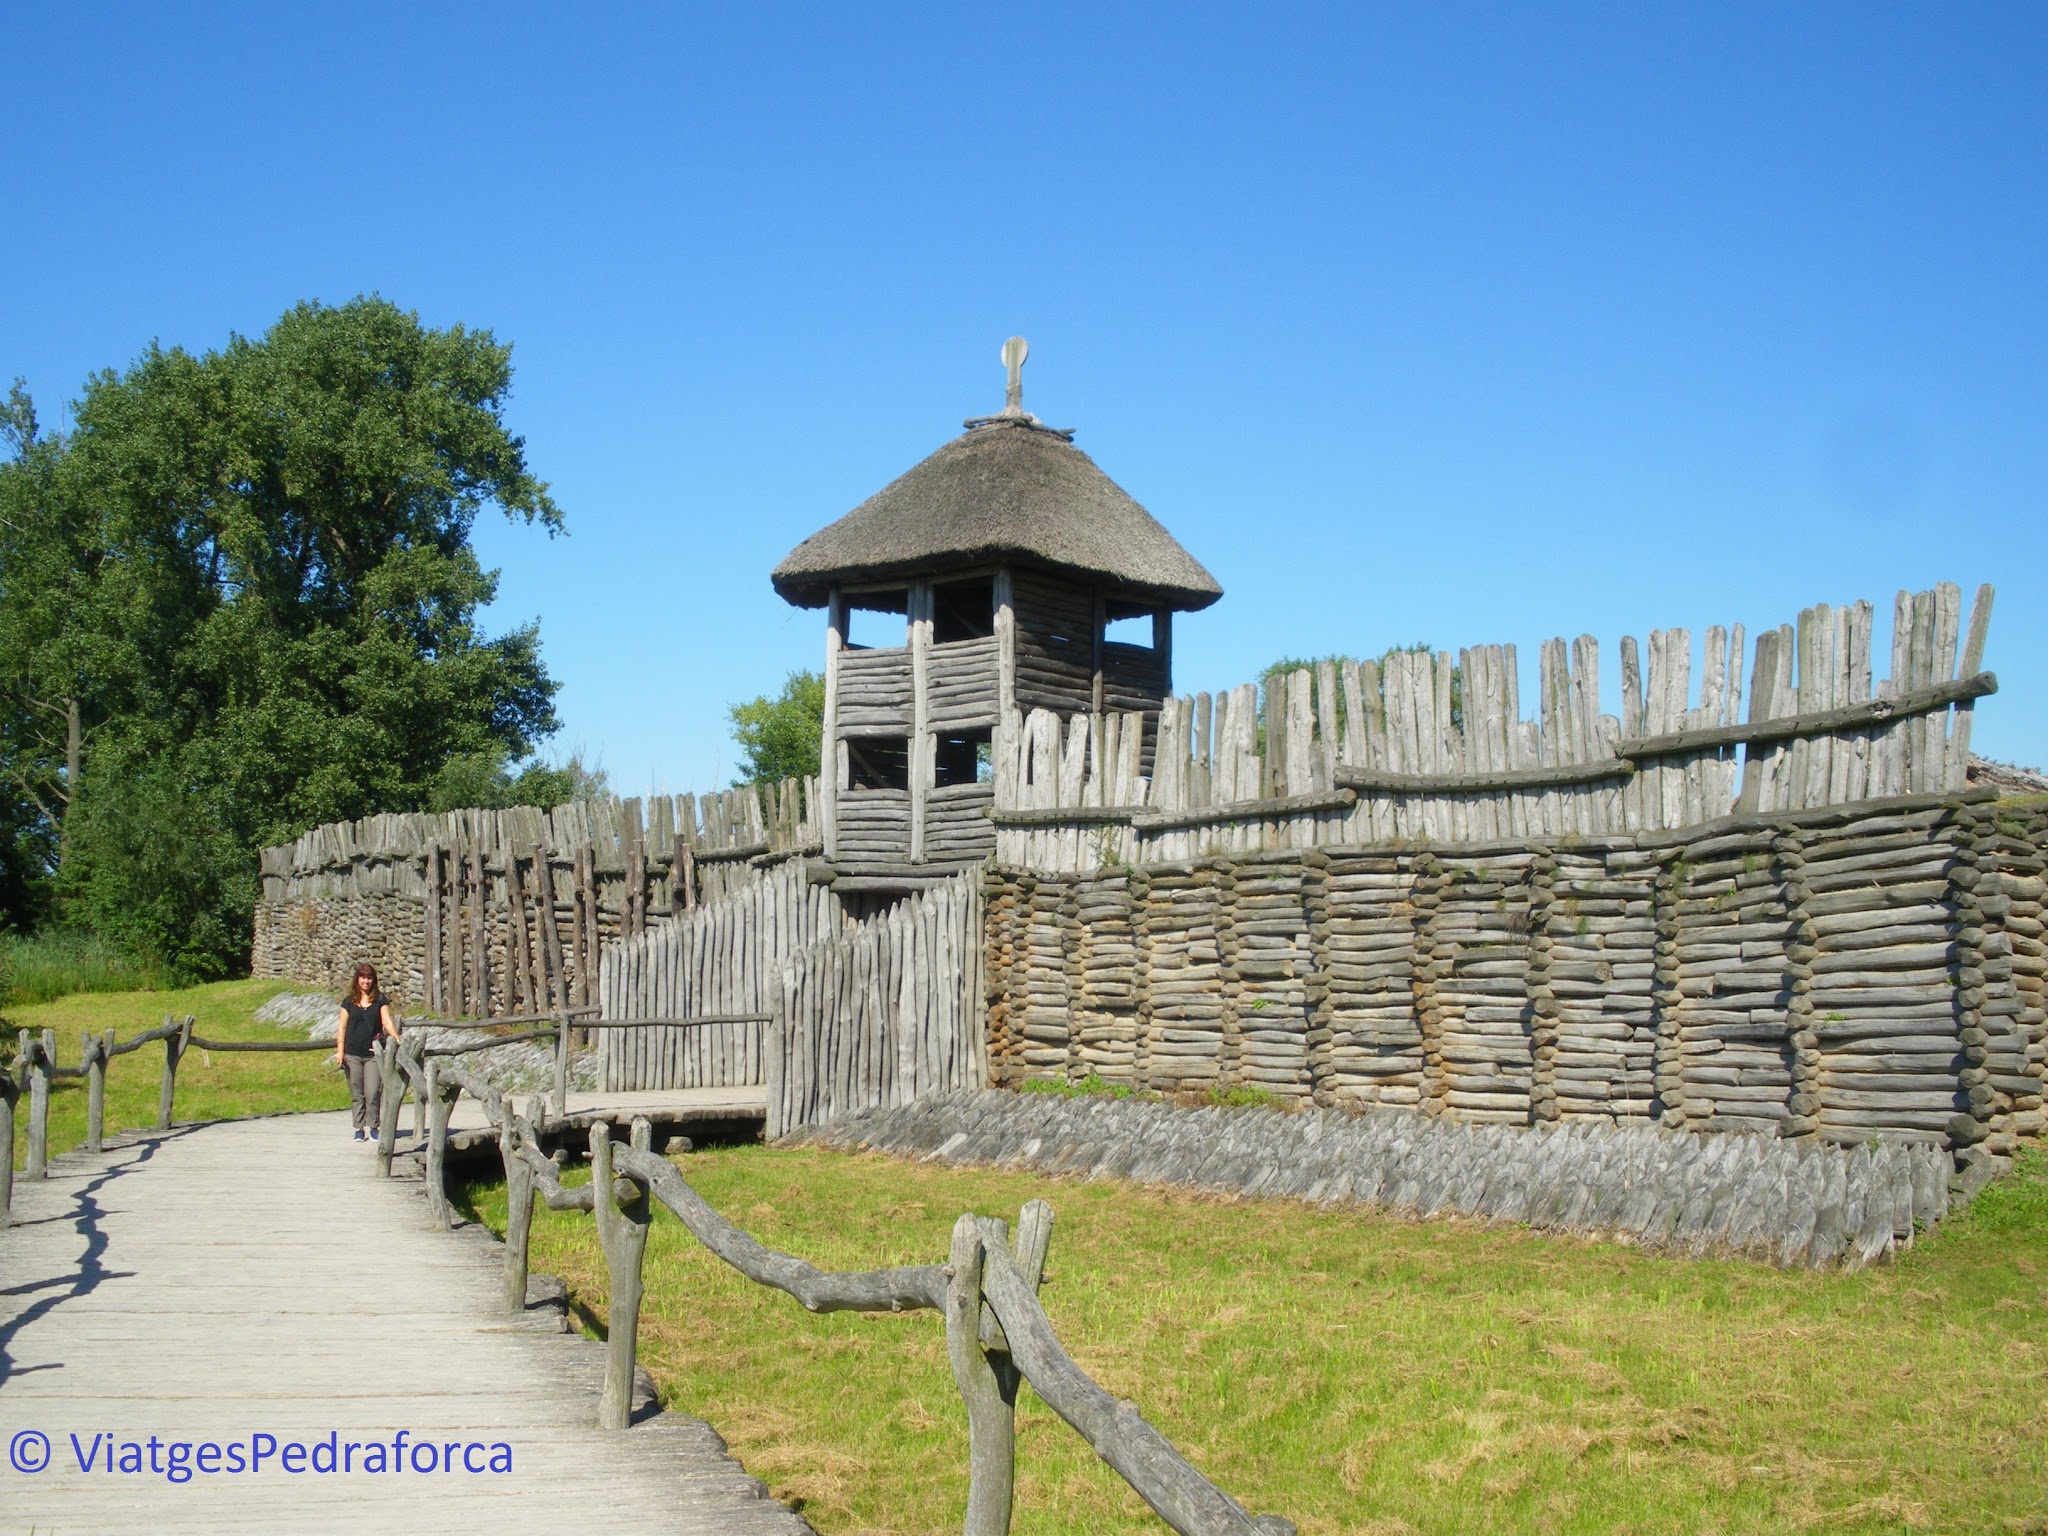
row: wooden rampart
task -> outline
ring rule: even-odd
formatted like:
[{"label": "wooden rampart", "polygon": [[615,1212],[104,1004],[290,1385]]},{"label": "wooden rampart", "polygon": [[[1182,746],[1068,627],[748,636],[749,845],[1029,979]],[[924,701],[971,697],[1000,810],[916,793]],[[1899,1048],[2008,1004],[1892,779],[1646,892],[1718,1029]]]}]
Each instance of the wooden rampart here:
[{"label": "wooden rampart", "polygon": [[1964,788],[1974,701],[1997,687],[1982,667],[1993,589],[1980,588],[1964,632],[1958,588],[1945,584],[1895,600],[1889,677],[1872,682],[1872,604],[1818,605],[1756,639],[1744,719],[1745,637],[1741,626],[1706,631],[1702,677],[1693,689],[1691,632],[1673,628],[1619,645],[1621,716],[1601,714],[1600,648],[1591,636],[1544,642],[1535,716],[1522,717],[1514,646],[1391,653],[1381,661],[1328,662],[1227,691],[1165,700],[1153,728],[1145,715],[1008,714],[993,745],[998,863],[1063,872],[1268,849],[1415,839],[1443,842],[1678,830],[1732,814],[1803,810]]},{"label": "wooden rampart", "polygon": [[970,871],[946,880],[875,918],[791,957],[781,972],[768,1027],[768,1135],[852,1112],[901,1104],[933,1091],[984,1086],[983,907],[980,871]]},{"label": "wooden rampart", "polygon": [[664,1026],[607,1031],[601,1057],[601,1081],[606,1087],[642,1090],[766,1083],[770,1010],[780,998],[783,966],[792,958],[846,927],[839,897],[806,879],[806,859],[790,858],[720,896],[605,951],[600,971],[600,996],[604,1018],[619,1021],[689,1017],[715,1021],[683,1033]]},{"label": "wooden rampart", "polygon": [[1744,1129],[1854,1141],[1880,1136],[2003,1153],[2044,1127],[2043,857],[2048,810],[2001,807],[1985,790],[1717,820],[1678,831],[1446,843],[1368,842],[1232,853],[1067,874],[1003,865],[988,874],[989,1057],[995,1081],[1095,1078],[1157,1089],[1257,1087],[1283,1101],[1400,1106],[1471,1121],[1646,1120],[1691,1130]]},{"label": "wooden rampart", "polygon": [[341,991],[356,964],[367,959],[379,967],[386,992],[405,1005],[439,1013],[483,1016],[595,1004],[600,957],[612,943],[745,884],[761,869],[818,848],[813,781],[790,780],[763,794],[744,788],[715,795],[579,802],[545,812],[535,808],[378,816],[323,826],[261,854],[262,894],[256,912],[251,972]]}]

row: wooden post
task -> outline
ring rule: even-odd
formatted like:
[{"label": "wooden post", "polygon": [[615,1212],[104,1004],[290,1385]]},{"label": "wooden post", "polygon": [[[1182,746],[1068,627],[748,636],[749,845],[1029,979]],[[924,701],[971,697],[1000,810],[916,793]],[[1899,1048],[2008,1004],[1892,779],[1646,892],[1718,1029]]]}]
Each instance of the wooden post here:
[{"label": "wooden post", "polygon": [[[610,1298],[605,1376],[599,1411],[599,1428],[617,1430],[630,1425],[636,1347],[643,1288],[643,1260],[652,1207],[645,1186],[635,1184],[636,1197],[621,1205],[615,1185],[609,1125],[601,1121],[591,1127],[589,1144],[592,1165],[593,1211],[608,1270]],[[642,1117],[632,1122],[631,1143],[636,1152],[651,1148],[651,1123]]]},{"label": "wooden post", "polygon": [[946,1297],[945,1322],[950,1362],[969,1417],[970,1484],[963,1530],[966,1536],[1007,1536],[1012,1512],[1015,1466],[1014,1405],[1014,1371],[1009,1395],[982,1344],[982,1282],[984,1233],[980,1220],[970,1211],[958,1218],[952,1236]]},{"label": "wooden post", "polygon": [[[543,940],[542,953],[544,968],[548,971],[546,1007],[566,1008],[569,1002],[559,927],[555,915],[554,878],[545,845],[536,843],[533,852],[534,870],[540,893],[538,908]],[[543,1004],[537,1001],[535,1011],[542,1012]]]},{"label": "wooden post", "polygon": [[567,1099],[569,1084],[570,1024],[566,1010],[557,1016],[557,1034],[554,1069],[553,1095],[556,1116],[566,1116],[568,1109]]},{"label": "wooden post", "polygon": [[838,857],[837,799],[844,779],[839,767],[838,701],[841,658],[848,629],[848,604],[843,591],[835,584],[829,594],[819,784],[820,801],[819,812],[824,857],[829,861]]},{"label": "wooden post", "polygon": [[533,959],[529,945],[526,916],[526,893],[518,855],[508,842],[505,849],[508,916],[508,946],[511,951],[507,968],[508,1012],[537,1011],[543,1006],[534,986]]},{"label": "wooden post", "polygon": [[25,1056],[28,1066],[28,1087],[30,1095],[30,1113],[24,1177],[38,1179],[46,1177],[49,1070],[54,1061],[54,1030],[45,1030],[39,1037],[24,1030]]},{"label": "wooden post", "polygon": [[[188,1046],[195,1021],[189,1015],[177,1033],[166,1037],[164,1041],[165,1057],[161,1078],[157,1126],[158,1130],[169,1130],[173,1124],[175,1084],[177,1071],[183,1055]],[[164,1023],[168,1025],[172,1023],[171,1017],[166,1014]]]},{"label": "wooden post", "polygon": [[528,1282],[530,1233],[535,1197],[534,1171],[519,1152],[526,1138],[524,1126],[507,1099],[499,1129],[499,1143],[508,1197],[504,1268],[504,1309],[517,1315],[525,1310]]},{"label": "wooden post", "polygon": [[909,836],[907,858],[914,865],[925,861],[925,822],[933,773],[934,751],[930,710],[930,652],[933,632],[934,588],[930,581],[912,582],[906,600],[912,687],[912,719],[907,758],[909,806]]},{"label": "wooden post", "polygon": [[97,1154],[103,1150],[104,1135],[105,1077],[109,1051],[113,1042],[113,1033],[109,1030],[103,1037],[85,1033],[82,1040],[82,1062],[86,1072],[88,1096],[86,1151]]},{"label": "wooden post", "polygon": [[447,1199],[444,1176],[448,1121],[459,1090],[444,1087],[439,1080],[440,1058],[427,1058],[425,1065],[427,1113],[431,1124],[426,1156],[425,1181],[431,1224],[438,1230],[447,1230],[452,1224],[452,1210]]},{"label": "wooden post", "polygon": [[429,840],[425,854],[426,878],[425,914],[427,963],[427,1007],[429,1012],[446,1016],[450,1011],[447,1005],[443,944],[441,849],[438,840]]},{"label": "wooden post", "polygon": [[470,946],[473,954],[474,998],[475,1018],[488,1018],[491,1013],[491,987],[488,933],[488,878],[481,846],[473,847],[469,856],[470,876],[474,902],[470,920]]},{"label": "wooden post", "polygon": [[591,911],[594,899],[591,850],[588,844],[580,844],[574,851],[572,867],[572,933],[575,976],[569,999],[578,1006],[588,1002],[590,975],[595,959],[591,938],[595,925]]},{"label": "wooden post", "polygon": [[12,1071],[0,1073],[0,1227],[4,1227],[10,1219],[12,1190],[14,1174],[15,1108],[22,1087]]},{"label": "wooden post", "polygon": [[380,1092],[376,1164],[379,1177],[389,1177],[398,1119],[407,1081],[397,1061],[400,1044],[380,1035],[373,1045],[373,1053],[379,1074]]},{"label": "wooden post", "polygon": [[636,840],[626,851],[625,894],[626,898],[625,937],[636,937],[645,931],[647,906],[646,895],[646,859],[644,847]]}]

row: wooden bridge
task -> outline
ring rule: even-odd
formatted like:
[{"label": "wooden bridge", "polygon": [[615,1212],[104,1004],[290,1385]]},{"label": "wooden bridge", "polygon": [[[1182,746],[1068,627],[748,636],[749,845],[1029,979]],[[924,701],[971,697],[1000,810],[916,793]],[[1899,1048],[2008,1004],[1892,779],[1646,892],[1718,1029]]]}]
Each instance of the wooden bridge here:
[{"label": "wooden bridge", "polygon": [[[801,1533],[811,1529],[745,1474],[706,1424],[652,1408],[641,1391],[631,1426],[617,1433],[596,1427],[606,1357],[603,1345],[564,1331],[561,1305],[543,1297],[516,1317],[502,1311],[500,1249],[477,1229],[441,1233],[429,1225],[416,1182],[372,1178],[373,1152],[350,1140],[345,1113],[269,1117],[148,1132],[49,1161],[47,1177],[15,1185],[13,1222],[0,1237],[0,1434],[12,1459],[0,1470],[7,1529],[63,1532],[576,1530],[599,1519],[615,1529],[680,1533]],[[148,1469],[152,1435],[164,1468],[173,1442],[243,1447],[266,1435],[278,1446],[260,1472],[194,1471],[187,1482]],[[353,1442],[355,1474],[285,1470],[282,1447],[297,1441],[317,1463],[331,1434],[338,1454]],[[103,1470],[128,1445],[141,1471]],[[388,1471],[392,1445],[404,1434],[405,1471]],[[50,1464],[38,1473],[22,1470],[40,1454],[46,1435]],[[76,1465],[102,1435],[92,1472]],[[374,1444],[387,1471],[364,1473]]]},{"label": "wooden bridge", "polygon": [[[173,1127],[176,1071],[186,1049],[324,1051],[324,1042],[212,1042],[173,1019],[126,1042],[87,1035],[78,1068],[58,1065],[53,1037],[21,1032],[19,1072],[0,1073],[0,1292],[16,1301],[0,1332],[0,1435],[8,1445],[9,1511],[49,1530],[465,1529],[480,1516],[512,1531],[604,1522],[652,1532],[808,1531],[735,1464],[709,1426],[659,1411],[635,1359],[648,1228],[658,1204],[730,1267],[814,1311],[939,1311],[970,1428],[966,1536],[1006,1536],[1012,1520],[1017,1390],[1027,1381],[1180,1536],[1293,1536],[1290,1521],[1252,1514],[1211,1483],[1128,1402],[1116,1401],[1067,1354],[1037,1298],[1053,1216],[1042,1199],[1024,1207],[1013,1244],[1007,1222],[967,1211],[956,1221],[947,1263],[830,1273],[763,1246],[719,1215],[654,1148],[655,1111],[681,1127],[759,1119],[758,1088],[631,1096],[661,1103],[568,1105],[568,1016],[557,1014],[555,1086],[520,1102],[460,1063],[514,1036],[445,1044],[420,1033],[377,1044],[385,1087],[374,1141],[352,1140],[338,1112]],[[610,1279],[605,1344],[565,1338],[566,1300],[551,1281],[537,1304],[526,1258],[535,1204],[591,1213]],[[505,1243],[455,1219],[444,1176],[459,1136],[496,1145],[509,1193]],[[104,1136],[104,1076],[111,1059],[159,1041],[165,1049],[159,1128],[110,1141]],[[84,1151],[48,1158],[48,1092],[57,1078],[83,1079],[89,1107]],[[589,1184],[564,1187],[556,1161],[581,1129],[593,1164]],[[12,1176],[16,1107],[29,1099],[26,1175],[17,1194]],[[411,1144],[398,1156],[401,1099],[410,1092],[417,1112]],[[460,1132],[465,1102],[485,1126]],[[423,1178],[424,1203],[401,1192]]]}]

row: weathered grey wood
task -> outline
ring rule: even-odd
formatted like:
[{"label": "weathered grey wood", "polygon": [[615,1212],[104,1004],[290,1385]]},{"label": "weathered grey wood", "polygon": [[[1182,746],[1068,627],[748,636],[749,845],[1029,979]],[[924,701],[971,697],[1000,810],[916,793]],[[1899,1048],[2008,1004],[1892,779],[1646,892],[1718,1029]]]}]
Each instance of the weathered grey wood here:
[{"label": "weathered grey wood", "polygon": [[[605,1376],[598,1411],[599,1428],[620,1431],[630,1426],[637,1339],[644,1288],[643,1262],[652,1208],[645,1188],[635,1184],[632,1198],[621,1203],[614,1182],[614,1157],[609,1125],[601,1121],[591,1127],[589,1145],[592,1166],[593,1214],[608,1272],[609,1302]],[[646,1119],[636,1119],[631,1130],[632,1150],[648,1156],[652,1129]]]},{"label": "weathered grey wood", "polygon": [[1349,787],[1333,790],[1259,799],[1222,806],[1171,813],[1148,812],[1132,818],[1132,826],[1146,833],[1184,828],[1351,808],[1357,801],[1357,792]]},{"label": "weathered grey wood", "polygon": [[544,844],[536,843],[533,848],[533,865],[539,889],[538,917],[542,932],[542,954],[546,971],[546,997],[541,1001],[556,1010],[567,1009],[571,1004],[555,899],[554,877]]},{"label": "weathered grey wood", "polygon": [[[165,1057],[161,1075],[157,1125],[160,1130],[169,1130],[173,1123],[175,1084],[176,1075],[184,1050],[188,1048],[195,1019],[188,1015],[173,1033],[164,1035]],[[173,1021],[166,1015],[165,1028],[171,1028]]]},{"label": "weathered grey wood", "polygon": [[1636,763],[1625,759],[1615,761],[1563,764],[1558,766],[1482,773],[1410,774],[1363,770],[1340,765],[1334,776],[1337,786],[1358,791],[1459,794],[1479,791],[1528,789],[1603,782],[1628,778],[1636,772]]},{"label": "weathered grey wood", "polygon": [[16,1106],[23,1087],[11,1069],[0,1073],[0,1227],[4,1227],[11,1218],[13,1196]]},{"label": "weathered grey wood", "polygon": [[21,1037],[23,1044],[22,1055],[28,1076],[30,1111],[25,1162],[23,1177],[36,1181],[46,1176],[48,1157],[48,1111],[50,1084],[54,1059],[55,1030],[45,1030],[39,1035],[23,1030]]},{"label": "weathered grey wood", "polygon": [[[40,1426],[60,1451],[40,1477],[10,1476],[4,1498],[8,1528],[137,1536],[147,1533],[318,1530],[344,1536],[396,1531],[580,1531],[596,1525],[655,1536],[801,1536],[810,1529],[756,1484],[698,1420],[642,1407],[630,1435],[605,1433],[594,1426],[604,1346],[561,1327],[553,1306],[516,1317],[499,1312],[500,1254],[481,1228],[439,1235],[421,1227],[417,1192],[364,1177],[364,1149],[348,1140],[345,1114],[268,1116],[116,1140],[100,1158],[79,1152],[53,1159],[49,1180],[23,1188],[17,1223],[0,1238],[0,1291],[21,1302],[9,1311],[9,1376],[0,1406],[0,1439]],[[398,1428],[414,1443],[505,1442],[511,1471],[451,1474],[364,1476],[359,1451],[353,1476],[279,1475],[198,1477],[188,1484],[75,1470],[63,1433],[82,1411],[91,1419],[80,1434],[222,1442],[264,1431],[281,1442],[380,1441],[387,1453]]]},{"label": "weathered grey wood", "polygon": [[1013,1504],[1015,1469],[1015,1376],[1011,1373],[1008,1394],[982,1343],[984,1237],[980,1220],[972,1212],[959,1216],[953,1231],[944,1311],[949,1361],[969,1418],[969,1489],[963,1528],[965,1536],[1008,1536]]},{"label": "weathered grey wood", "polygon": [[768,1249],[716,1212],[682,1177],[672,1164],[650,1154],[613,1148],[613,1164],[622,1175],[641,1181],[714,1254],[758,1283],[786,1292],[811,1311],[900,1311],[921,1308],[942,1308],[946,1298],[943,1266],[927,1265],[866,1272],[826,1273],[793,1256]]},{"label": "weathered grey wood", "polygon": [[398,1064],[401,1051],[407,1050],[407,1043],[380,1036],[373,1044],[374,1058],[378,1065],[380,1085],[379,1118],[375,1158],[379,1177],[389,1177],[395,1148],[396,1131],[400,1110],[407,1089],[407,1080]]},{"label": "weathered grey wood", "polygon": [[553,1090],[551,1099],[554,1114],[566,1116],[569,1106],[569,1068],[571,1037],[569,1017],[566,1012],[559,1017],[555,1043]]},{"label": "weathered grey wood", "polygon": [[443,920],[443,877],[442,850],[438,839],[429,840],[425,853],[425,942],[427,1007],[446,1012],[460,1012],[459,1007],[450,1008],[444,963]]},{"label": "weathered grey wood", "polygon": [[445,1173],[449,1117],[455,1095],[454,1088],[443,1083],[442,1076],[449,1069],[446,1063],[430,1057],[425,1063],[425,1097],[428,1117],[428,1134],[425,1163],[425,1184],[430,1222],[438,1230],[445,1230],[453,1223],[453,1211],[447,1197]]},{"label": "weathered grey wood", "polygon": [[99,1153],[103,1148],[105,1104],[105,1074],[109,1048],[114,1033],[110,1030],[99,1036],[86,1033],[82,1041],[82,1064],[85,1068],[88,1092],[87,1132],[85,1146],[88,1152]]},{"label": "weathered grey wood", "polygon": [[528,1304],[530,1237],[536,1191],[533,1169],[521,1154],[522,1145],[531,1141],[531,1127],[504,1105],[499,1121],[499,1145],[508,1201],[504,1243],[503,1288],[502,1299],[505,1312],[522,1314]]}]

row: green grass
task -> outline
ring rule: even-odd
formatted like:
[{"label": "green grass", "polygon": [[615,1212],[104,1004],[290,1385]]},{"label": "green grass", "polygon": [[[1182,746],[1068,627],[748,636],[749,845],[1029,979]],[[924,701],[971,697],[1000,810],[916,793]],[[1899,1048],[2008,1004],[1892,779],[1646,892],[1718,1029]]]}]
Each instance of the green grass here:
[{"label": "green grass", "polygon": [[[1859,1275],[1784,1273],[1741,1262],[1672,1260],[1613,1245],[1271,1202],[1231,1201],[1023,1174],[925,1167],[878,1156],[749,1148],[707,1150],[682,1159],[687,1178],[764,1242],[833,1269],[940,1261],[960,1210],[1006,1213],[1043,1194],[1058,1211],[1045,1304],[1076,1359],[1116,1394],[1130,1398],[1210,1475],[1253,1509],[1290,1515],[1305,1532],[2048,1532],[2048,1156],[2037,1150],[1968,1213],[1888,1266]],[[713,1260],[661,1212],[649,1244],[642,1356],[671,1405],[713,1422],[747,1466],[827,1533],[957,1531],[964,1498],[965,1428],[936,1315],[814,1317]],[[1018,1535],[1163,1530],[1074,1434],[1027,1391],[1019,1413]],[[541,1210],[534,1228],[533,1265],[564,1277],[587,1316],[602,1317],[607,1285],[589,1217]],[[470,1207],[502,1230],[503,1188],[477,1185]]]},{"label": "green grass", "polygon": [[[255,1023],[254,1010],[281,992],[297,990],[294,984],[272,980],[242,980],[164,991],[74,994],[49,1003],[8,1009],[6,1055],[12,1061],[15,1028],[55,1028],[60,1065],[77,1065],[82,1034],[114,1028],[122,1041],[163,1022],[165,1015],[195,1015],[201,1035],[235,1040],[298,1040],[306,1032]],[[179,1065],[174,1113],[179,1122],[233,1117],[275,1111],[347,1108],[347,1086],[329,1056],[316,1053],[224,1053],[192,1049]],[[155,1125],[163,1056],[162,1046],[152,1044],[116,1059],[109,1067],[106,1090],[106,1131]],[[51,1084],[49,1147],[53,1156],[81,1145],[86,1133],[86,1085],[82,1079],[62,1079]],[[14,1159],[18,1168],[26,1158],[26,1098],[18,1109]]]},{"label": "green grass", "polygon": [[144,966],[92,935],[69,931],[55,930],[31,936],[0,932],[0,1008],[44,1003],[75,993],[122,992],[150,987],[160,979]]}]

